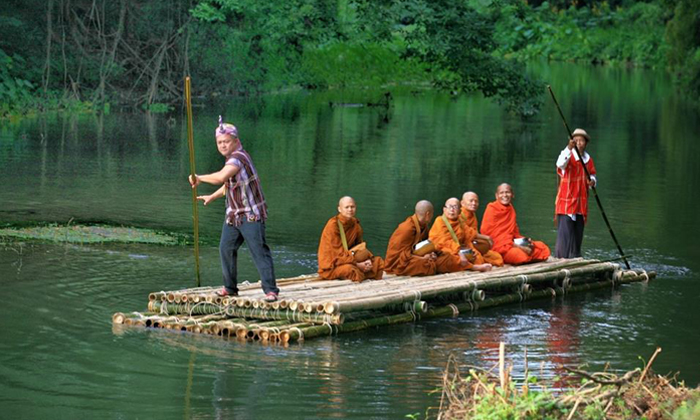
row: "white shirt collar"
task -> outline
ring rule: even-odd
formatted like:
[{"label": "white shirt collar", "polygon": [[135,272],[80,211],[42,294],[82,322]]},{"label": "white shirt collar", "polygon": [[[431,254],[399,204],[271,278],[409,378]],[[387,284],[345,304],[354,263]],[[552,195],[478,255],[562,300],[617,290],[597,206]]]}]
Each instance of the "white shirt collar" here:
[{"label": "white shirt collar", "polygon": [[[583,160],[584,164],[588,164],[587,163],[590,159],[590,154],[589,156],[588,152],[584,151],[583,156]],[[579,160],[578,158],[579,154],[573,151],[573,149],[572,148],[571,152],[575,160],[577,161]]]}]

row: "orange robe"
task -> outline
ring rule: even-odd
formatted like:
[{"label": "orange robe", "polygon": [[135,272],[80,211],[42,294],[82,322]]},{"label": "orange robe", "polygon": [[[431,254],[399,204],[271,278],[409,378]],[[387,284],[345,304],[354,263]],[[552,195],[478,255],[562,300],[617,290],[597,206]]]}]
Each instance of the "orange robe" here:
[{"label": "orange robe", "polygon": [[[442,215],[434,221],[429,233],[429,238],[440,252],[450,257],[447,264],[444,265],[442,272],[453,272],[467,270],[473,267],[473,264],[484,264],[483,256],[474,248],[467,234],[467,230],[463,228],[462,224],[459,219],[455,220],[448,220],[460,242],[455,242],[443,220]],[[476,257],[473,263],[469,263],[465,266],[460,266],[459,250],[463,247],[469,246],[474,252]]]},{"label": "orange robe", "polygon": [[[463,207],[460,215],[460,219],[467,230],[469,235],[473,240],[479,232],[478,229],[478,220],[475,213]],[[497,252],[492,249],[483,255],[484,261],[493,265],[499,267],[504,265],[503,257]]]},{"label": "orange robe", "polygon": [[361,243],[363,231],[359,222],[356,218],[348,219],[339,214],[330,219],[325,226],[321,235],[318,251],[318,272],[321,278],[329,280],[338,279],[349,279],[355,282],[360,282],[366,279],[381,279],[383,275],[384,262],[380,257],[376,256],[371,257],[372,263],[372,269],[366,273],[356,266],[354,258],[350,251],[346,251],[343,246],[338,225],[338,219],[342,224],[346,235],[347,245],[349,249]]},{"label": "orange robe", "polygon": [[385,272],[403,276],[421,276],[434,275],[440,272],[449,272],[447,271],[438,271],[438,267],[443,268],[451,263],[450,256],[444,254],[440,256],[435,260],[418,256],[413,254],[413,246],[419,242],[428,239],[428,229],[420,229],[415,215],[409,217],[399,225],[390,238],[386,253],[385,264]]},{"label": "orange robe", "polygon": [[497,201],[490,202],[485,211],[481,227],[481,232],[491,237],[494,243],[493,250],[501,254],[505,263],[513,265],[518,265],[530,262],[543,261],[547,259],[550,255],[550,250],[547,245],[540,241],[532,241],[533,247],[533,251],[531,255],[527,255],[524,251],[514,245],[513,239],[522,237],[519,230],[516,219],[516,213],[512,205],[505,206]]}]

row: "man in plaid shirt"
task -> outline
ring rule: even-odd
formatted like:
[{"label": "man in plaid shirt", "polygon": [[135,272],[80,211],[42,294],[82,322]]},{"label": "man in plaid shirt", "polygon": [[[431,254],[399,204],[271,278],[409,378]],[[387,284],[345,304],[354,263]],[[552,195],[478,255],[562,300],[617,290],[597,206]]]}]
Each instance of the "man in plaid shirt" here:
[{"label": "man in plaid shirt", "polygon": [[[567,147],[563,149],[558,158],[556,164],[559,177],[559,184],[555,207],[556,219],[558,229],[555,253],[556,258],[572,258],[581,257],[581,247],[583,239],[583,233],[588,213],[588,189],[597,185],[595,166],[591,157],[585,150],[591,137],[583,129],[577,128],[573,133]],[[588,180],[583,168],[584,164],[590,176]],[[573,150],[575,146],[578,150],[578,154]]]},{"label": "man in plaid shirt", "polygon": [[211,174],[190,176],[189,181],[193,188],[203,182],[221,186],[217,191],[210,195],[197,196],[206,205],[220,197],[226,197],[226,217],[223,225],[220,243],[220,254],[222,265],[224,287],[217,293],[221,296],[237,296],[237,252],[241,245],[246,242],[260,276],[265,300],[271,302],[277,300],[279,291],[276,285],[272,255],[265,238],[265,222],[267,218],[267,206],[260,184],[257,172],[249,154],[243,149],[235,125],[225,124],[220,115],[219,124],[215,132],[218,151],[226,158],[226,163],[220,171]]}]

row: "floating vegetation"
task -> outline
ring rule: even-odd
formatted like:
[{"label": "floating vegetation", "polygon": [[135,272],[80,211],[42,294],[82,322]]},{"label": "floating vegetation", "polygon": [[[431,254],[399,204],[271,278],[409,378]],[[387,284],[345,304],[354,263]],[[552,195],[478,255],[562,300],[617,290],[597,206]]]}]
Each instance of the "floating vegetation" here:
[{"label": "floating vegetation", "polygon": [[[655,420],[686,420],[697,419],[700,412],[700,389],[690,389],[670,378],[652,373],[651,366],[661,349],[657,349],[645,366],[622,374],[607,371],[591,373],[583,370],[564,367],[565,376],[546,381],[529,375],[526,368],[525,380],[515,381],[510,376],[510,368],[504,360],[505,346],[501,342],[499,363],[490,370],[467,366],[459,366],[453,355],[449,358],[443,378],[440,406],[436,415],[427,413],[426,417],[447,420],[491,419],[554,420],[642,419]],[[564,391],[552,381],[569,384]]]},{"label": "floating vegetation", "polygon": [[23,240],[32,240],[65,243],[91,244],[100,243],[139,243],[165,245],[176,245],[185,243],[185,237],[142,228],[106,226],[106,225],[68,225],[51,224],[46,226],[18,227],[10,227],[0,228],[0,238],[13,238]]}]

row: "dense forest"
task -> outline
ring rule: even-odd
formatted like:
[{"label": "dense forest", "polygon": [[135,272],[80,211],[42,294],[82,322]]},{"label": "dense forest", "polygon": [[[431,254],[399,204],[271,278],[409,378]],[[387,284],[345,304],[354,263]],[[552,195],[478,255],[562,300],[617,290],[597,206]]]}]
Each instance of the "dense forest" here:
[{"label": "dense forest", "polygon": [[0,14],[0,117],[53,109],[107,110],[116,105],[165,112],[182,99],[184,75],[192,75],[198,95],[248,95],[293,88],[318,89],[345,87],[359,88],[403,84],[434,87],[456,93],[478,91],[504,104],[509,110],[522,115],[536,114],[543,99],[543,82],[524,73],[522,61],[541,58],[603,64],[645,66],[669,69],[681,90],[700,98],[700,0],[653,0],[646,2],[615,0],[610,2],[557,0],[551,2],[510,0],[244,0],[6,0]]}]

